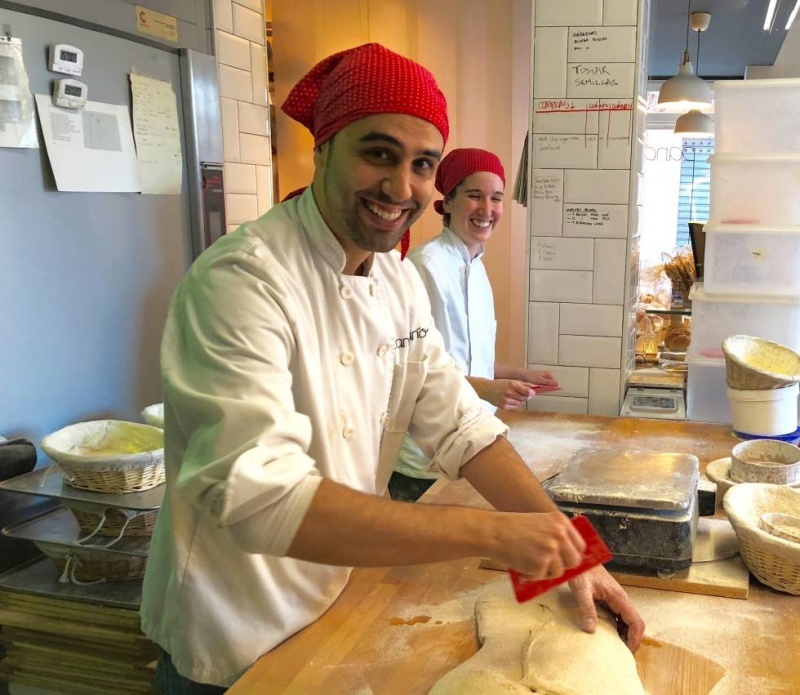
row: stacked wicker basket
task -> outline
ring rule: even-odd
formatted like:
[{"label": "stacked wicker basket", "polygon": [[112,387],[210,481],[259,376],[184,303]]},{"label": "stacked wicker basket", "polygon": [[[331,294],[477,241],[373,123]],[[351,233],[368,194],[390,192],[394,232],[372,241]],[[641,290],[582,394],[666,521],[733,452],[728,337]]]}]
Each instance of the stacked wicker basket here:
[{"label": "stacked wicker basket", "polygon": [[164,482],[163,430],[155,426],[112,420],[102,420],[74,424],[49,435],[42,440],[41,447],[55,463],[67,486],[85,492],[78,500],[75,496],[63,496],[61,502],[73,515],[80,529],[80,538],[71,544],[55,543],[42,539],[34,541],[41,551],[57,564],[63,582],[84,583],[100,581],[123,581],[143,577],[146,563],[146,553],[119,552],[126,542],[140,540],[138,547],[146,548],[156,520],[158,509],[138,509],[126,502],[126,495],[152,489]]}]

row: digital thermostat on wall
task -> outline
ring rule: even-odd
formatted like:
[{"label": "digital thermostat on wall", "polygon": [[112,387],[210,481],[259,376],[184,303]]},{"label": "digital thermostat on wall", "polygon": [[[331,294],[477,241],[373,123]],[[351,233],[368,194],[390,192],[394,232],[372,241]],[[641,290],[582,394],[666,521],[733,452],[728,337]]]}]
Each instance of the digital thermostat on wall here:
[{"label": "digital thermostat on wall", "polygon": [[88,93],[88,88],[86,84],[77,80],[67,78],[54,81],[53,100],[55,105],[66,108],[77,109],[83,108],[86,104]]},{"label": "digital thermostat on wall", "polygon": [[83,68],[83,52],[76,47],[64,44],[56,44],[50,46],[50,71],[79,76],[80,76]]}]

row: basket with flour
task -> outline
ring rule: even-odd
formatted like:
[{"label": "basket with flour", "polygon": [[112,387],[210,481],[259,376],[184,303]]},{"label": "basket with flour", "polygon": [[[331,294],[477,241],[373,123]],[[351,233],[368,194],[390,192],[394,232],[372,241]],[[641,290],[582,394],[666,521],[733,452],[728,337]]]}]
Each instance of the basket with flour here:
[{"label": "basket with flour", "polygon": [[742,558],[749,569],[759,581],[779,591],[800,596],[800,536],[795,530],[800,524],[800,491],[784,486],[756,483],[742,483],[731,488],[724,497],[723,504],[739,541]]},{"label": "basket with flour", "polygon": [[793,350],[783,345],[757,337],[745,335],[734,335],[725,339],[721,345],[725,357],[727,385],[732,389],[741,390],[763,390],[783,388],[794,384],[800,381],[800,355]]},{"label": "basket with flour", "polygon": [[124,493],[148,490],[164,482],[164,463],[163,430],[154,426],[118,420],[97,420],[71,425],[46,436],[41,442],[41,447],[62,471],[65,483],[77,489],[108,493]]}]

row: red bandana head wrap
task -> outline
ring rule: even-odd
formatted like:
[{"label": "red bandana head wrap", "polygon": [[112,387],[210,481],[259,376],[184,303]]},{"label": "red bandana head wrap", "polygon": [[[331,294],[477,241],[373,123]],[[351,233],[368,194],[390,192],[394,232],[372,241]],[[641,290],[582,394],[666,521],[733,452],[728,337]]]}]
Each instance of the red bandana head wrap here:
[{"label": "red bandana head wrap", "polygon": [[[504,169],[498,157],[494,154],[486,150],[475,148],[461,148],[453,150],[444,157],[437,168],[435,183],[436,190],[446,197],[465,179],[472,174],[485,171],[496,174],[506,186]],[[434,202],[434,209],[441,215],[445,214],[442,200]]]},{"label": "red bandana head wrap", "polygon": [[376,43],[369,43],[337,53],[321,61],[293,87],[281,108],[286,114],[308,128],[314,136],[315,147],[321,145],[337,132],[354,121],[374,114],[387,113],[407,114],[428,121],[438,128],[446,142],[449,134],[446,101],[432,74],[419,64]]},{"label": "red bandana head wrap", "polygon": [[[294,86],[281,108],[287,115],[308,128],[314,137],[315,148],[320,146],[340,130],[354,121],[374,114],[391,113],[411,115],[432,123],[441,133],[446,143],[449,133],[446,101],[432,74],[419,64],[376,43],[369,43],[330,56],[319,63]],[[404,257],[409,244],[409,231],[406,231],[401,241],[401,256]]]}]

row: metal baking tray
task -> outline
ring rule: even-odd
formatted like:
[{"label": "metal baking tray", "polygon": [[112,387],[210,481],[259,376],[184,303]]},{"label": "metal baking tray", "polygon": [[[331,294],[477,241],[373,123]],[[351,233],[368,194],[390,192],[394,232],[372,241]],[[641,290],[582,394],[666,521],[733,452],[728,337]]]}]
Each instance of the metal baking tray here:
[{"label": "metal baking tray", "polygon": [[165,487],[163,483],[147,491],[126,493],[105,493],[81,490],[70,486],[64,482],[63,474],[55,467],[46,467],[9,479],[0,481],[0,489],[10,491],[76,501],[96,503],[105,506],[142,511],[157,510],[162,506]]},{"label": "metal baking tray", "polygon": [[44,542],[69,548],[108,552],[119,555],[147,556],[150,543],[150,537],[122,537],[111,546],[102,545],[114,539],[111,537],[96,535],[89,541],[81,544],[78,540],[83,534],[75,518],[69,510],[62,507],[49,510],[2,528],[2,534],[6,536],[36,542]]},{"label": "metal baking tray", "polygon": [[582,450],[573,455],[561,472],[547,484],[547,491],[556,502],[593,506],[600,505],[658,511],[671,511],[687,510],[696,495],[699,478],[699,459],[690,454],[603,450]]},{"label": "metal baking tray", "polygon": [[135,579],[118,582],[106,582],[87,585],[59,583],[58,579],[60,572],[54,563],[48,558],[38,558],[0,574],[0,591],[4,590],[49,598],[138,610],[141,604],[142,579]]}]

